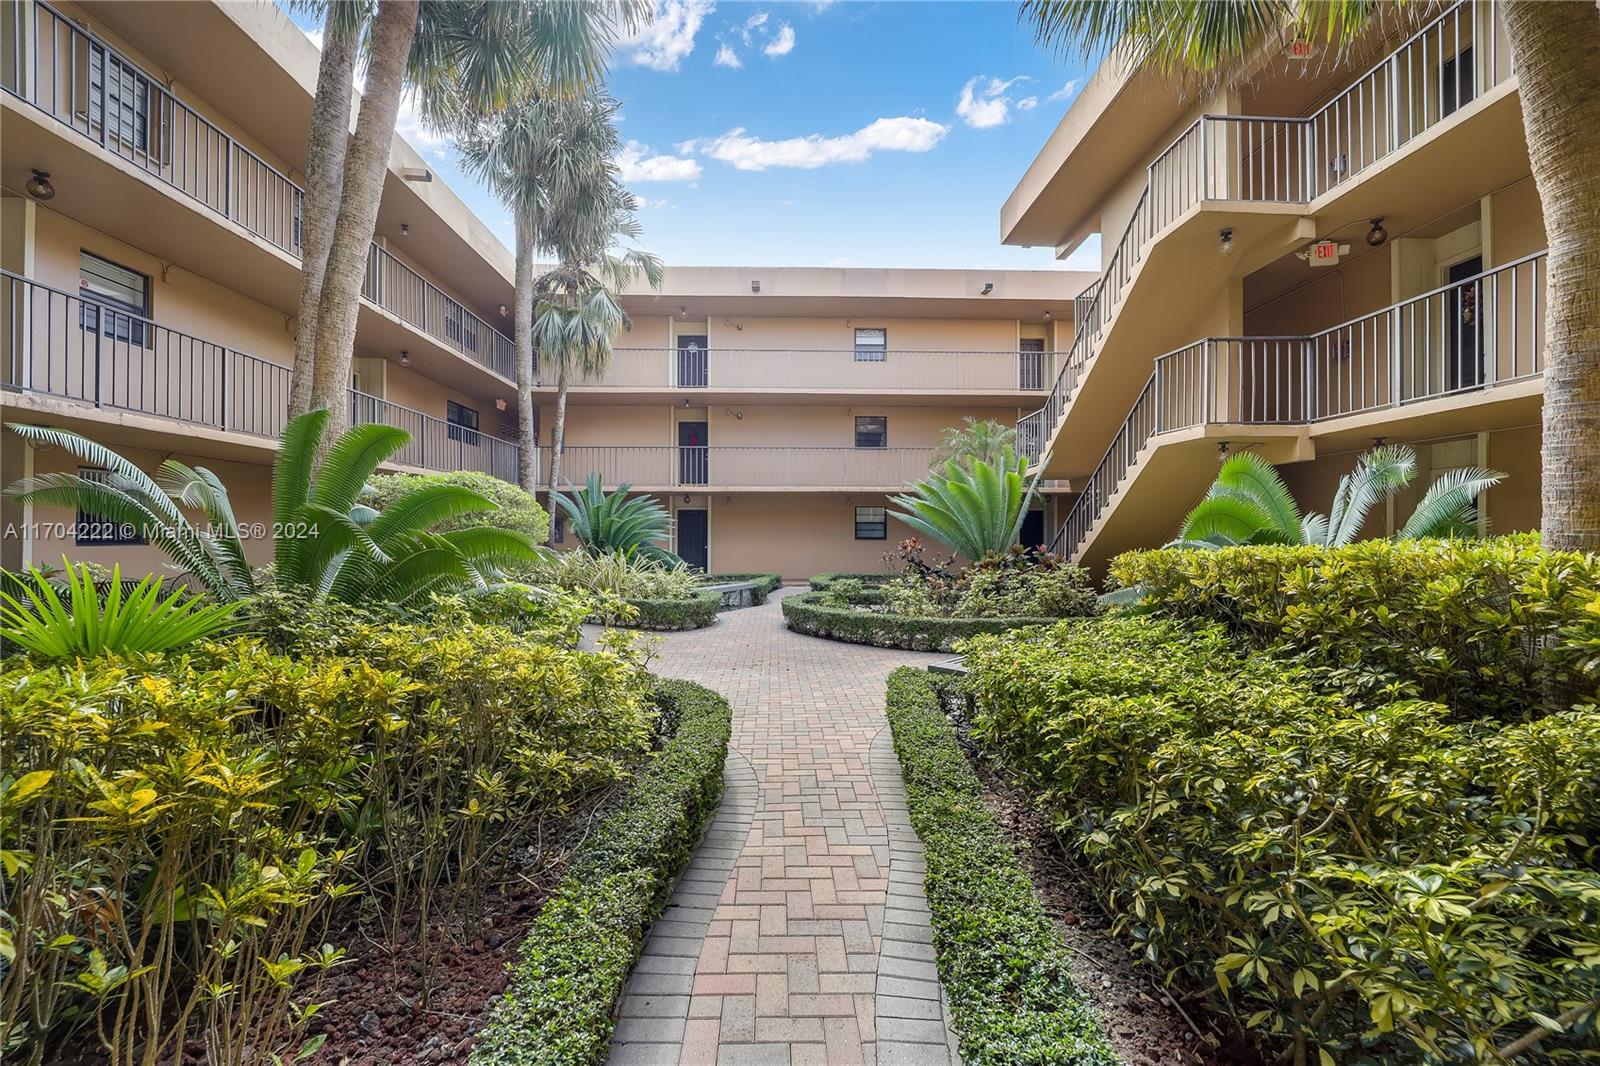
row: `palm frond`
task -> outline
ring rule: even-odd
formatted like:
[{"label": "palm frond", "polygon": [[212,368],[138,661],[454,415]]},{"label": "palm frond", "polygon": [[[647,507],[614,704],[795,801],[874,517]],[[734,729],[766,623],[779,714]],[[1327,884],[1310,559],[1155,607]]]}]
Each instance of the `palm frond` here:
[{"label": "palm frond", "polygon": [[1448,470],[1430,485],[1405,525],[1396,535],[1398,539],[1475,535],[1477,520],[1476,501],[1481,494],[1501,482],[1506,475],[1479,466]]}]

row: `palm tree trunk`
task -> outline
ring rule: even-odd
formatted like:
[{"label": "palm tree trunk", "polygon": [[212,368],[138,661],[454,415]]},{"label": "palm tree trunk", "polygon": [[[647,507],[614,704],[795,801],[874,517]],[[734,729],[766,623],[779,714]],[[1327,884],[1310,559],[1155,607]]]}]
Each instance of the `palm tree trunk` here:
[{"label": "palm tree trunk", "polygon": [[518,408],[519,482],[522,488],[531,494],[537,494],[539,475],[537,455],[536,409],[534,405],[534,350],[533,327],[535,302],[534,287],[534,238],[532,225],[520,217],[516,220],[515,286],[514,309],[515,369]]},{"label": "palm tree trunk", "polygon": [[1542,457],[1542,525],[1544,545],[1553,549],[1600,550],[1600,283],[1600,130],[1600,9],[1593,0],[1507,0],[1504,17],[1515,66],[1532,172],[1541,202],[1549,246],[1544,331],[1545,358]]},{"label": "palm tree trunk", "polygon": [[[549,504],[553,515],[555,509],[554,494],[558,490],[560,482],[568,388],[567,371],[566,365],[563,361],[558,367],[558,390],[552,437],[549,489]],[[554,526],[552,522],[552,545],[554,542]]]},{"label": "palm tree trunk", "polygon": [[317,86],[309,132],[301,233],[302,269],[288,416],[294,417],[310,409],[316,353],[318,308],[336,214],[338,210],[348,138],[356,54],[360,30],[356,19],[330,3],[325,20]]},{"label": "palm tree trunk", "polygon": [[353,139],[346,156],[340,207],[333,231],[318,313],[315,367],[311,406],[327,408],[330,414],[326,439],[331,440],[348,424],[347,396],[360,296],[404,84],[406,65],[416,28],[419,0],[379,0],[371,31],[371,57]]}]

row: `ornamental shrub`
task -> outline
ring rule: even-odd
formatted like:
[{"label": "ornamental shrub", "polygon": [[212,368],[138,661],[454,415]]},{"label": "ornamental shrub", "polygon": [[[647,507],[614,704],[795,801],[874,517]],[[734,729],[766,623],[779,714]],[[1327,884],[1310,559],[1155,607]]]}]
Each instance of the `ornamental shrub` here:
[{"label": "ornamental shrub", "polygon": [[[10,662],[0,676],[0,865],[3,869],[5,924],[0,930],[0,1025],[7,1061],[49,1051],[75,1025],[99,1031],[110,1063],[175,1060],[188,1040],[201,1038],[219,1063],[296,1058],[316,1008],[316,974],[339,962],[343,952],[321,942],[338,902],[359,895],[389,930],[467,906],[510,842],[585,803],[626,776],[651,747],[654,713],[647,701],[648,679],[624,641],[596,654],[522,638],[505,629],[451,616],[448,627],[360,621],[338,631],[307,656],[285,655],[256,638],[201,644],[187,654],[104,656],[92,665]],[[430,939],[413,935],[426,967]]]},{"label": "ornamental shrub", "polygon": [[1523,715],[1548,703],[1551,710],[1600,699],[1600,556],[1542,550],[1533,534],[1481,540],[1367,541],[1336,549],[1309,547],[1236,547],[1213,551],[1173,549],[1125,554],[1114,561],[1110,573],[1121,584],[1142,588],[1148,608],[1161,616],[1218,621],[1255,647],[1267,648],[1317,669],[1325,682],[1363,703],[1407,696],[1441,701],[1462,717]]},{"label": "ornamental shrub", "polygon": [[1600,999],[1600,800],[1600,716],[1590,707],[1517,723],[1490,716],[1468,721],[1438,702],[1409,698],[1353,702],[1318,691],[1323,670],[1235,649],[1233,632],[1219,624],[1121,616],[966,642],[967,690],[975,700],[971,736],[1004,771],[1024,785],[1086,864],[1116,924],[1172,982],[1204,996],[1297,1061],[1355,1063],[1490,1061],[1523,1045],[1547,1054],[1596,1050],[1595,1011]]},{"label": "ornamental shrub", "polygon": [[533,495],[519,486],[489,474],[474,470],[423,474],[400,473],[376,475],[368,480],[370,492],[360,500],[381,511],[407,491],[420,485],[443,484],[464,488],[486,498],[496,505],[497,510],[460,516],[442,521],[435,529],[441,532],[487,525],[524,534],[535,544],[545,543],[549,533],[549,515]]}]

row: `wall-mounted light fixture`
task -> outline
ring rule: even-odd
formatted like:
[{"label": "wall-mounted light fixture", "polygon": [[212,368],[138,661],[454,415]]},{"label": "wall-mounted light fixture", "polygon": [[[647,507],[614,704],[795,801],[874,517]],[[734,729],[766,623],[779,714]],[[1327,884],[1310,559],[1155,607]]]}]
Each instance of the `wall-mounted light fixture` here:
[{"label": "wall-mounted light fixture", "polygon": [[409,224],[403,222],[400,226],[400,233],[403,238],[410,238],[410,229]]},{"label": "wall-mounted light fixture", "polygon": [[1366,237],[1366,243],[1372,247],[1379,247],[1387,241],[1388,234],[1382,223],[1384,221],[1382,217],[1371,219],[1371,227]]},{"label": "wall-mounted light fixture", "polygon": [[1045,310],[1043,313],[1043,320],[1048,323],[1052,321],[1053,315],[1050,310]]},{"label": "wall-mounted light fixture", "polygon": [[751,280],[751,293],[759,293],[761,290],[761,284],[759,280]]},{"label": "wall-mounted light fixture", "polygon": [[32,169],[32,176],[25,184],[25,189],[30,196],[39,201],[48,201],[54,198],[56,191],[50,180],[50,173],[37,169]]},{"label": "wall-mounted light fixture", "polygon": [[498,312],[501,317],[505,317],[508,313],[507,305],[501,304],[498,307]]},{"label": "wall-mounted light fixture", "polygon": [[1219,254],[1226,256],[1231,255],[1233,248],[1233,230],[1230,226],[1229,228],[1223,228],[1219,233],[1219,244],[1218,248]]},{"label": "wall-mounted light fixture", "polygon": [[399,362],[402,367],[409,367],[410,363],[409,353],[408,350],[401,350]]},{"label": "wall-mounted light fixture", "polygon": [[400,174],[403,180],[412,182],[429,183],[433,182],[433,172],[427,168],[408,167],[400,169]]},{"label": "wall-mounted light fixture", "polygon": [[986,296],[992,293],[994,286],[994,282],[986,282],[981,290],[980,295]]}]

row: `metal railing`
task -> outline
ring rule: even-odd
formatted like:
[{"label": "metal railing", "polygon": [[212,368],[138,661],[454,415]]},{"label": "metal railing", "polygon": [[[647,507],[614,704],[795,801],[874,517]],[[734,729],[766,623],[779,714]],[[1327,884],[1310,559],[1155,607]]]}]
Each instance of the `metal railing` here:
[{"label": "metal railing", "polygon": [[1104,268],[1099,283],[1075,300],[1076,334],[1045,404],[1017,422],[1018,440],[1031,446],[1026,454],[1037,461],[1057,427],[1105,330],[1154,238],[1196,204],[1209,199],[1263,203],[1307,203],[1349,181],[1511,75],[1509,50],[1500,43],[1499,0],[1464,0],[1439,15],[1325,105],[1307,117],[1205,115],[1198,118],[1148,166],[1146,186]]},{"label": "metal railing", "polygon": [[781,487],[794,488],[849,487],[896,488],[928,474],[935,450],[928,448],[863,448],[812,446],[642,446],[566,445],[562,457],[563,478],[581,484],[590,472],[598,473],[604,485],[628,484],[641,488],[690,488]]},{"label": "metal railing", "polygon": [[1053,550],[1076,554],[1145,447],[1158,435],[1208,424],[1299,425],[1479,391],[1538,376],[1544,369],[1543,309],[1546,253],[1541,251],[1307,336],[1214,338],[1196,342],[1157,358],[1152,375],[1054,539]]},{"label": "metal railing", "polygon": [[[232,432],[268,438],[278,438],[288,418],[291,368],[178,330],[113,305],[57,289],[0,269],[0,333],[4,339],[0,386]],[[438,471],[479,470],[516,483],[517,445],[352,389],[350,413],[352,423],[381,422],[409,430],[413,439],[395,458],[396,462]]]},{"label": "metal railing", "polygon": [[[0,89],[22,100],[258,238],[297,258],[302,252],[303,191],[289,177],[179,99],[156,77],[43,0],[7,3],[0,19]],[[375,305],[393,313],[436,340],[506,378],[514,377],[513,341],[373,243],[362,295]]]},{"label": "metal railing", "polygon": [[[1052,353],[963,350],[887,350],[881,358],[863,359],[852,349],[767,349],[710,347],[692,351],[674,348],[617,348],[610,368],[601,380],[585,384],[618,387],[666,388],[797,389],[824,391],[1042,391]],[[552,386],[554,374],[543,367],[537,384]]]},{"label": "metal railing", "polygon": [[388,401],[376,396],[352,389],[350,393],[350,419],[352,424],[382,424],[404,429],[410,434],[411,440],[390,458],[392,462],[437,471],[480,471],[514,484],[518,477],[518,445]]}]

